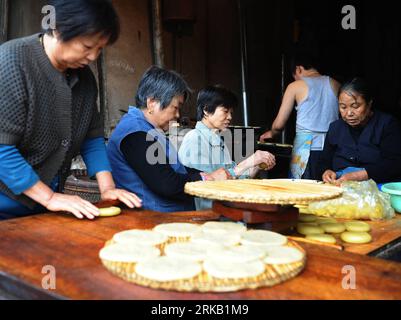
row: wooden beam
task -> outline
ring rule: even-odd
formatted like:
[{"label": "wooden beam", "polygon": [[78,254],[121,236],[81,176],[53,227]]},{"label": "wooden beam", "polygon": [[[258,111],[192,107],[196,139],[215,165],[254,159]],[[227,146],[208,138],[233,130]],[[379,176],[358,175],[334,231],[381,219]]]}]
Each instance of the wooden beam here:
[{"label": "wooden beam", "polygon": [[8,24],[9,6],[9,0],[0,0],[0,44],[8,40]]},{"label": "wooden beam", "polygon": [[164,52],[162,34],[163,34],[162,23],[162,15],[161,0],[152,0],[152,30],[153,34],[154,60],[155,65],[160,67],[164,67]]}]

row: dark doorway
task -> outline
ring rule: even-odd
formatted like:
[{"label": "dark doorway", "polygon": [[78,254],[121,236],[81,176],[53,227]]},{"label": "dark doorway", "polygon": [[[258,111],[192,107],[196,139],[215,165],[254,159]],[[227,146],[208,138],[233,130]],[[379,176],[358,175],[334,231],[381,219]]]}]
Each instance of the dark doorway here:
[{"label": "dark doorway", "polygon": [[[306,1],[284,0],[264,1],[250,0],[245,2],[248,47],[248,88],[250,100],[250,124],[269,128],[276,115],[281,102],[282,82],[285,87],[293,80],[288,69],[287,54],[295,43],[318,54],[321,65],[321,72],[329,75],[341,81],[357,76],[365,77],[371,84],[375,91],[377,108],[393,114],[401,120],[401,84],[400,80],[401,66],[401,21],[396,16],[396,3],[385,0],[378,3],[355,0]],[[356,11],[356,29],[344,30],[341,23],[344,16],[341,9],[346,5],[353,5]],[[294,131],[294,116],[287,127],[286,143],[291,143]]]}]

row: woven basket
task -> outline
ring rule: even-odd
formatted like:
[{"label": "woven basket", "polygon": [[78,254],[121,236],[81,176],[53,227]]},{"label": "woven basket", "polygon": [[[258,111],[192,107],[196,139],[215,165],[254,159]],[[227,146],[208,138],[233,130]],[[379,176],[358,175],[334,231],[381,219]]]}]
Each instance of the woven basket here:
[{"label": "woven basket", "polygon": [[[296,277],[304,268],[306,264],[306,254],[302,247],[290,240],[287,245],[296,248],[305,254],[302,261],[290,264],[272,265],[266,265],[265,272],[257,277],[238,279],[221,279],[213,278],[204,271],[195,278],[176,281],[166,281],[164,282],[156,281],[142,277],[135,272],[135,263],[110,262],[112,261],[102,260],[103,265],[113,274],[129,282],[154,289],[171,291],[186,292],[233,292],[248,289],[255,289],[263,287],[271,287]],[[109,241],[106,243],[106,247],[114,242]]]},{"label": "woven basket", "polygon": [[285,179],[257,180],[247,179],[249,180],[203,181],[193,182],[185,184],[185,192],[193,196],[215,200],[259,204],[273,204],[282,205],[307,204],[311,202],[335,198],[341,195],[343,191],[341,188],[312,181],[294,180]]}]

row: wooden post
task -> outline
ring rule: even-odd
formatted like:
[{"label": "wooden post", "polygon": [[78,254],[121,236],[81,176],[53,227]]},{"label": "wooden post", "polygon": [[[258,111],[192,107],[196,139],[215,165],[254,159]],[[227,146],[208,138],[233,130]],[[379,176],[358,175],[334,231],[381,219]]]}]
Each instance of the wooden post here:
[{"label": "wooden post", "polygon": [[154,58],[154,64],[160,67],[164,67],[164,53],[162,37],[163,30],[162,29],[161,3],[161,0],[152,0],[152,24],[153,36]]},{"label": "wooden post", "polygon": [[9,6],[9,0],[0,0],[0,44],[8,40],[8,24]]},{"label": "wooden post", "polygon": [[98,82],[99,88],[99,101],[100,113],[103,119],[104,123],[104,133],[106,138],[109,138],[111,131],[111,126],[108,107],[107,92],[107,82],[105,66],[106,66],[105,50],[103,50],[97,61]]}]

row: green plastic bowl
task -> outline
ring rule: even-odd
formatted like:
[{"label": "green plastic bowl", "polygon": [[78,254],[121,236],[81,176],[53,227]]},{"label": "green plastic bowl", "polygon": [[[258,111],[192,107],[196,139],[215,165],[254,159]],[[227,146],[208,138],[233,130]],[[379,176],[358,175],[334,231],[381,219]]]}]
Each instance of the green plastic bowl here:
[{"label": "green plastic bowl", "polygon": [[382,191],[391,195],[391,204],[394,209],[395,210],[400,213],[401,213],[401,182],[396,182],[398,183],[392,183],[384,184],[382,187]]}]

